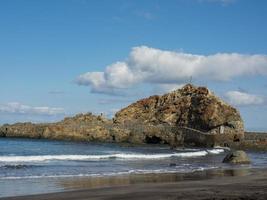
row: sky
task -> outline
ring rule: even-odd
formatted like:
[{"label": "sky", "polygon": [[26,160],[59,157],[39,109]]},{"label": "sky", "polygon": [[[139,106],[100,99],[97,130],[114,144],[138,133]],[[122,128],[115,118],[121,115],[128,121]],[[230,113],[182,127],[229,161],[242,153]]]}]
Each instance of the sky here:
[{"label": "sky", "polygon": [[193,84],[207,87],[224,100],[239,109],[247,130],[267,131],[267,1],[263,0],[136,0],[45,0],[0,0],[0,124],[29,121],[34,122],[48,122],[60,120],[65,117],[80,113],[92,112],[96,114],[102,113],[111,118],[116,111],[139,99],[155,94],[162,94],[181,87],[192,79]]}]

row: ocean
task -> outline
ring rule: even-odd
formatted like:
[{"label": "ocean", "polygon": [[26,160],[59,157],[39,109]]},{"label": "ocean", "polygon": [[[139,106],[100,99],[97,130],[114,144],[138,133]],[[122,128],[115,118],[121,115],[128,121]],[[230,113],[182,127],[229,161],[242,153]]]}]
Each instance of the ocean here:
[{"label": "ocean", "polygon": [[[23,195],[62,191],[65,189],[60,182],[62,180],[89,177],[107,177],[137,174],[183,173],[187,173],[212,169],[227,169],[236,167],[221,162],[229,150],[221,147],[211,149],[201,148],[180,148],[172,150],[166,145],[134,145],[126,144],[79,142],[59,141],[7,138],[0,138],[0,197]],[[250,168],[267,168],[267,152],[247,152],[252,161],[252,165],[243,165],[237,167]]]}]

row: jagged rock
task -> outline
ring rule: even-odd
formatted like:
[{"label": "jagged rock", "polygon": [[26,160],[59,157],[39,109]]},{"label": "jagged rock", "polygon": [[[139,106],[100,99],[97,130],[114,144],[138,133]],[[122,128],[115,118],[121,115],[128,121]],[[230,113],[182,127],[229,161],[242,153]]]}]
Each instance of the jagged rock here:
[{"label": "jagged rock", "polygon": [[79,114],[73,117],[67,117],[61,121],[56,123],[32,124],[34,123],[18,123],[11,125],[3,125],[0,129],[0,137],[12,137],[35,138],[40,138],[60,140],[90,141],[109,142],[128,142],[129,140],[130,134],[129,130],[118,127],[113,124],[112,120],[107,119],[102,116],[97,116],[90,113],[85,114]]},{"label": "jagged rock", "polygon": [[0,128],[0,133],[5,134],[6,137],[17,137],[38,138],[42,138],[62,140],[71,140],[94,141],[104,141],[108,142],[112,140],[112,138],[109,133],[109,129],[112,125],[112,121],[104,118],[105,117],[92,115],[90,112],[86,114],[79,114],[73,117],[68,117],[61,121],[56,123],[39,124],[27,123],[18,123],[11,125],[5,125]]},{"label": "jagged rock", "polygon": [[250,160],[246,153],[244,151],[238,150],[240,151],[234,151],[227,154],[223,161],[224,163],[239,164],[249,164],[250,162]]},{"label": "jagged rock", "polygon": [[[236,109],[226,103],[217,97],[205,87],[196,87],[190,84],[188,84],[182,88],[161,96],[153,96],[138,101],[121,110],[115,115],[114,122],[117,124],[122,124],[128,126],[132,123],[145,126],[156,126],[161,125],[175,127],[178,129],[187,128],[187,133],[190,129],[192,133],[195,130],[197,136],[197,131],[206,133],[207,137],[203,134],[204,140],[211,140],[212,145],[222,145],[227,146],[228,142],[239,141],[243,139],[244,135],[244,129],[243,122],[239,113]],[[175,142],[173,137],[168,143]],[[161,134],[160,139],[166,136]],[[195,139],[200,141],[200,138]]]},{"label": "jagged rock", "polygon": [[210,132],[218,127],[222,125],[236,130],[240,132],[244,132],[243,126],[243,122],[238,111],[234,108],[227,104],[217,97],[206,88],[204,87],[194,87],[191,83],[182,88],[162,96],[153,96],[138,101],[116,113],[114,120],[117,123],[125,123],[134,121],[138,121],[139,123],[152,124],[167,124],[176,126],[193,128],[201,131]]}]

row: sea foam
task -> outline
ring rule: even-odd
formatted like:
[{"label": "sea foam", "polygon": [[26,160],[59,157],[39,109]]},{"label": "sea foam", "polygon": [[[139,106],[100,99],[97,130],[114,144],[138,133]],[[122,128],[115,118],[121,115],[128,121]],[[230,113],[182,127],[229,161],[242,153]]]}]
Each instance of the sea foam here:
[{"label": "sea foam", "polygon": [[215,149],[207,150],[208,153],[213,154],[219,154],[224,152],[224,149],[220,149],[219,148]]},{"label": "sea foam", "polygon": [[198,157],[205,156],[210,153],[212,154],[217,153],[219,153],[224,150],[217,149],[219,150],[205,150],[190,152],[173,153],[165,154],[140,154],[128,153],[130,154],[124,153],[109,154],[101,155],[41,155],[19,156],[0,156],[0,162],[39,162],[55,160],[62,161],[90,161],[110,159],[131,160],[137,160],[164,159],[174,157]]},{"label": "sea foam", "polygon": [[190,149],[194,151],[167,153],[154,154],[122,153],[118,153],[99,155],[39,155],[17,156],[13,155],[5,156],[0,156],[0,162],[8,163],[11,162],[40,162],[56,160],[61,161],[88,161],[107,160],[111,159],[126,160],[146,160],[161,159],[165,159],[173,157],[186,157],[184,158],[193,157],[200,157],[205,156],[209,154],[219,154],[224,152],[225,150],[222,148],[213,148],[215,149],[200,150],[194,149]]}]

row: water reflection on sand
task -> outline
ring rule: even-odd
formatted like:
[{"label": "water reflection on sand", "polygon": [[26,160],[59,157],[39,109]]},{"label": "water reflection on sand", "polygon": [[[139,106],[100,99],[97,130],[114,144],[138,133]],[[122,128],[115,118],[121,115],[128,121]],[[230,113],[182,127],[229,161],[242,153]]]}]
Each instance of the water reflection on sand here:
[{"label": "water reflection on sand", "polygon": [[209,179],[226,176],[244,176],[248,175],[252,173],[253,169],[247,168],[234,168],[230,169],[216,169],[200,171],[189,173],[174,173],[140,174],[133,174],[114,176],[92,177],[85,177],[51,178],[46,177],[40,178],[0,180],[0,184],[1,192],[0,197],[13,196],[18,196],[34,194],[38,194],[60,192],[64,191],[77,190],[81,190],[95,188],[99,188],[115,186],[125,186],[133,184],[156,183],[160,183],[175,182],[189,180],[200,180]]},{"label": "water reflection on sand", "polygon": [[175,182],[187,180],[200,180],[226,176],[245,176],[251,174],[251,170],[248,168],[243,168],[239,169],[225,169],[209,170],[201,171],[190,173],[175,173],[153,174],[133,174],[117,176],[101,177],[85,177],[73,178],[61,179],[57,181],[58,186],[64,188],[64,190],[71,190],[84,189],[97,188],[115,186],[119,186],[135,184],[146,183],[156,183],[171,182]]}]

